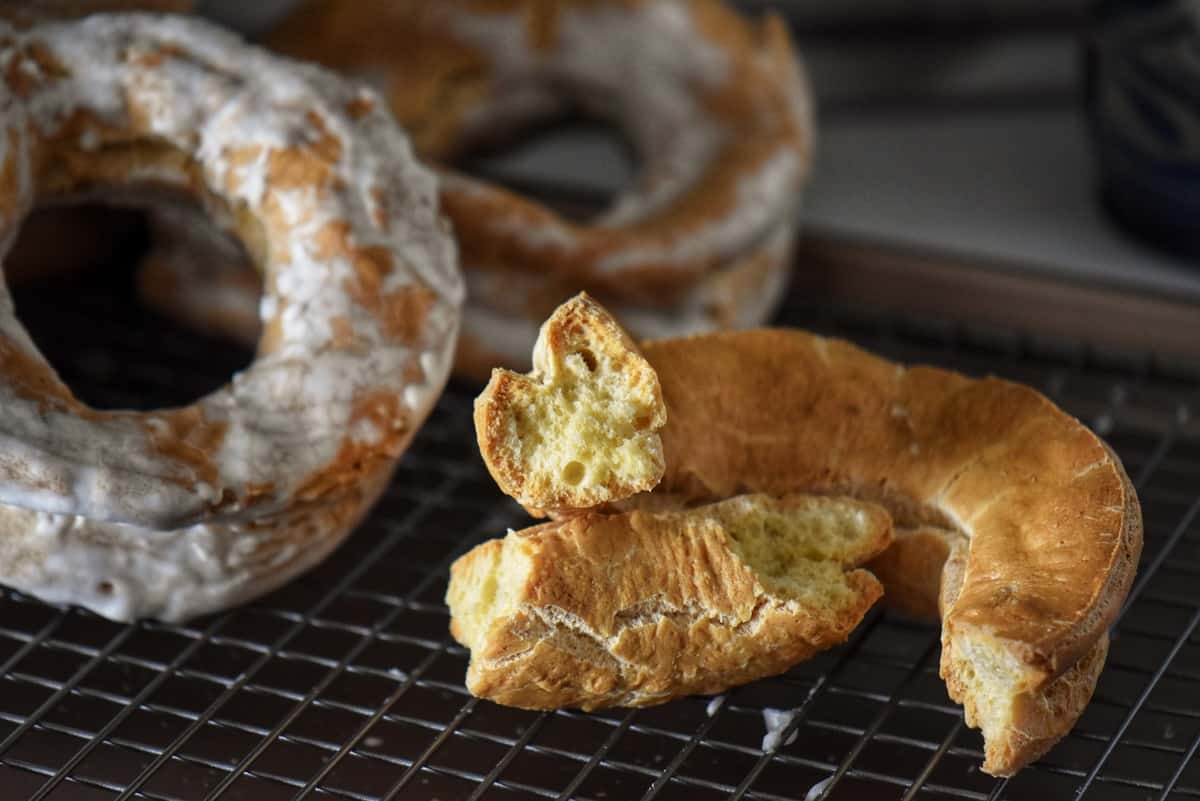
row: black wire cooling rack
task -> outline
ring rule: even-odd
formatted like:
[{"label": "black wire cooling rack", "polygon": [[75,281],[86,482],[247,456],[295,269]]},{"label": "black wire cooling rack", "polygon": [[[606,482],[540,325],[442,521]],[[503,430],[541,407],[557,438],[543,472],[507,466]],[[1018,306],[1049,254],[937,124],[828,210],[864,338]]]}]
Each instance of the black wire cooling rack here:
[{"label": "black wire cooling rack", "polygon": [[[0,799],[222,801],[534,798],[586,801],[742,799],[1084,799],[1113,801],[1200,798],[1200,545],[1200,382],[1179,367],[1162,367],[1152,358],[946,323],[806,307],[795,298],[784,308],[783,321],[845,336],[893,358],[1006,376],[1037,386],[1108,438],[1136,481],[1144,505],[1147,546],[1130,602],[1120,619],[1097,695],[1073,733],[1044,759],[1005,783],[980,773],[980,736],[966,728],[937,675],[937,629],[875,610],[846,644],[790,671],[713,699],[696,697],[641,711],[529,713],[473,699],[462,688],[468,655],[449,638],[443,596],[449,562],[467,548],[526,520],[494,487],[474,450],[470,409],[475,387],[452,384],[400,466],[391,489],[361,528],[322,566],[259,602],[184,626],[115,624],[76,609],[52,607],[7,591],[0,600]],[[224,381],[250,354],[183,332],[138,311],[120,282],[73,278],[17,290],[18,308],[43,350],[82,397],[96,405],[144,407],[185,402]],[[763,753],[764,707],[795,711],[777,752]]]}]

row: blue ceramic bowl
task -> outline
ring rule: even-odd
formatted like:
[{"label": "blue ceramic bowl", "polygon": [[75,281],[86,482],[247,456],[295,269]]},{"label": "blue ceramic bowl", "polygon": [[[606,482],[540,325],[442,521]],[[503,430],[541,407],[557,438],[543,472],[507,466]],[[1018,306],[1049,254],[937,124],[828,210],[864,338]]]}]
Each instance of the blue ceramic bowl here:
[{"label": "blue ceramic bowl", "polygon": [[1093,4],[1093,22],[1085,46],[1086,105],[1089,125],[1098,159],[1102,196],[1108,209],[1121,224],[1151,244],[1184,255],[1200,264],[1200,0],[1103,0]]}]

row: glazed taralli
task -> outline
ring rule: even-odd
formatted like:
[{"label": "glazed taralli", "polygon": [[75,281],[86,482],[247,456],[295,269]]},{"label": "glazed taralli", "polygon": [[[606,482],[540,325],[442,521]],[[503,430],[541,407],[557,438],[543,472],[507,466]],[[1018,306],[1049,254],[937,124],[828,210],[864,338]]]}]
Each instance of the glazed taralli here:
[{"label": "glazed taralli", "polygon": [[747,492],[781,493],[816,492],[856,496],[883,504],[894,517],[901,550],[879,562],[885,587],[899,575],[907,575],[896,591],[912,610],[929,612],[938,597],[942,621],[941,673],[953,698],[964,705],[968,724],[982,729],[986,745],[985,772],[1008,776],[1046,751],[1073,726],[1090,697],[1107,651],[1107,630],[1130,587],[1142,544],[1141,506],[1117,456],[1091,431],[1031,388],[993,378],[975,380],[943,369],[899,366],[840,341],[789,330],[755,330],[645,343],[642,351],[657,372],[669,411],[662,434],[666,461],[664,479],[650,496],[636,496],[631,504],[663,494],[694,504]]},{"label": "glazed taralli", "polygon": [[438,212],[435,176],[414,161],[407,140],[374,94],[313,66],[284,60],[196,19],[148,14],[104,14],[17,31],[0,22],[0,90],[4,118],[0,146],[6,194],[0,204],[0,231],[6,248],[34,203],[109,189],[144,199],[164,190],[192,195],[240,236],[268,280],[261,311],[266,324],[255,361],[226,385],[186,407],[142,413],[93,410],[78,401],[42,357],[14,313],[8,290],[0,286],[0,442],[0,580],[46,599],[79,603],[110,617],[184,619],[263,593],[317,561],[343,538],[375,499],[448,377],[463,294],[453,243]]},{"label": "glazed taralli", "polygon": [[270,37],[274,48],[378,83],[423,153],[442,164],[475,147],[578,107],[619,126],[637,154],[641,175],[600,219],[579,223],[487,180],[447,170],[442,199],[460,240],[465,269],[503,270],[573,280],[567,292],[606,290],[608,298],[663,306],[682,295],[700,277],[746,255],[781,226],[793,227],[799,194],[811,162],[814,132],[811,95],[782,18],[771,15],[751,22],[718,0],[443,0],[433,4],[419,0],[309,0]]},{"label": "glazed taralli", "polygon": [[453,636],[472,651],[466,684],[472,693],[507,705],[537,709],[652,705],[684,695],[719,692],[735,685],[779,673],[815,653],[844,641],[883,591],[876,578],[858,566],[887,547],[891,540],[890,518],[881,507],[860,501],[805,496],[777,498],[745,496],[693,509],[659,513],[587,514],[530,528],[478,546],[453,564],[447,596]]}]

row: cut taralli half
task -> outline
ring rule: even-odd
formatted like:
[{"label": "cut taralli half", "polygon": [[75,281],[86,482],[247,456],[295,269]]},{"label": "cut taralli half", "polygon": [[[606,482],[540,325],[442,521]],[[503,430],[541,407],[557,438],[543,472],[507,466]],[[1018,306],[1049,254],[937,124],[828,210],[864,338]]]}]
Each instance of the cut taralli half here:
[{"label": "cut taralli half", "polygon": [[525,376],[498,368],[475,404],[474,417],[479,448],[489,471],[501,489],[536,515],[551,512],[568,513],[621,499],[656,486],[664,471],[663,449],[658,432],[667,420],[658,377],[620,325],[599,304],[583,293],[561,305],[542,326],[533,353],[533,371]]},{"label": "cut taralli half", "polygon": [[777,498],[753,494],[687,510],[662,513],[587,514],[536,526],[478,546],[453,564],[447,596],[453,636],[472,651],[466,684],[473,694],[507,705],[538,709],[652,705],[685,695],[718,693],[736,685],[783,672],[796,663],[845,640],[883,591],[877,579],[859,566],[886,549],[892,540],[891,517],[878,505],[850,499],[800,495]]}]

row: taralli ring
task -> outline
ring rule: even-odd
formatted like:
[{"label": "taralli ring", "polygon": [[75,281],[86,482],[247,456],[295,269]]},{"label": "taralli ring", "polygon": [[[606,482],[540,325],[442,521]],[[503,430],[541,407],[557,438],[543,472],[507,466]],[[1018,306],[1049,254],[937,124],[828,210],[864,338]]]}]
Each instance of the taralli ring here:
[{"label": "taralli ring", "polygon": [[964,705],[967,724],[982,729],[986,746],[985,772],[1007,776],[1044,753],[1073,726],[1093,692],[1107,652],[1107,631],[1128,592],[1142,547],[1142,520],[1137,496],[1119,460],[1095,434],[1029,387],[994,379],[975,380],[942,369],[901,367],[844,343],[796,331],[758,330],[646,343],[642,351],[657,373],[669,414],[662,435],[666,469],[654,493],[627,501],[635,508],[664,494],[687,506],[747,492],[847,494],[882,504],[894,517],[901,556],[884,559],[877,571],[888,595],[899,578],[900,599],[912,607],[939,593],[942,628],[941,674],[952,698]]},{"label": "taralli ring", "polygon": [[0,435],[0,522],[6,549],[0,580],[44,597],[79,602],[112,617],[185,617],[264,590],[310,564],[335,545],[368,507],[438,395],[450,370],[463,292],[452,241],[439,217],[436,178],[413,160],[407,140],[374,95],[319,69],[276,57],[198,20],[147,15],[100,15],[19,32],[0,26],[0,65],[5,118],[0,140],[5,180],[0,226],[7,243],[35,202],[108,187],[144,200],[151,188],[188,193],[242,240],[266,280],[261,309],[265,324],[256,360],[227,385],[186,407],[145,413],[95,411],[78,402],[43,359],[18,320],[6,289],[0,297],[0,396],[5,408]]},{"label": "taralli ring", "polygon": [[[942,369],[897,365],[842,342],[798,331],[762,329],[647,342],[640,349],[608,332],[612,321],[587,297],[568,302],[546,322],[531,377],[498,370],[475,404],[479,452],[501,488],[536,514],[543,509],[558,520],[477,547],[452,568],[449,592],[452,633],[472,650],[468,688],[504,703],[545,707],[654,703],[681,694],[722,691],[737,682],[783,670],[801,656],[756,637],[738,642],[740,658],[760,672],[693,671],[714,645],[695,633],[698,619],[725,614],[692,590],[733,580],[709,555],[654,560],[653,577],[641,576],[626,588],[626,552],[609,540],[662,525],[697,526],[732,497],[758,508],[784,498],[845,496],[882,506],[890,522],[886,538],[858,556],[883,584],[885,601],[911,613],[942,617],[941,677],[985,741],[984,772],[1007,777],[1043,754],[1072,728],[1090,699],[1107,656],[1108,629],[1128,594],[1143,543],[1139,498],[1119,460],[1100,438],[1030,387],[993,378],[974,379]],[[752,518],[723,518],[734,562],[772,577],[792,575],[812,546],[790,545],[798,522],[774,517],[762,542],[747,548]],[[643,433],[661,440],[661,450],[636,458],[628,420],[641,412],[625,401],[635,384],[655,384],[659,426]],[[814,541],[840,542],[846,517],[833,513]],[[613,482],[610,454],[624,452],[622,472],[638,481]],[[572,355],[601,352],[592,369],[572,369]],[[797,585],[812,590],[816,580],[803,568]],[[566,325],[586,312],[593,325]],[[550,469],[575,459],[580,470]],[[878,593],[857,607],[859,619]],[[652,699],[642,690],[653,675]]]},{"label": "taralli ring", "polygon": [[564,277],[600,297],[663,305],[683,295],[699,277],[747,254],[784,222],[793,223],[814,140],[810,94],[782,20],[772,15],[752,24],[716,0],[658,0],[654,2],[491,0],[337,2],[313,0],[298,10],[271,39],[272,46],[376,83],[425,155],[442,162],[575,108],[616,124],[629,140],[640,168],[634,187],[616,199],[609,211],[591,222],[573,222],[533,200],[477,178],[449,171],[442,199],[460,242],[465,268],[501,269]]}]

